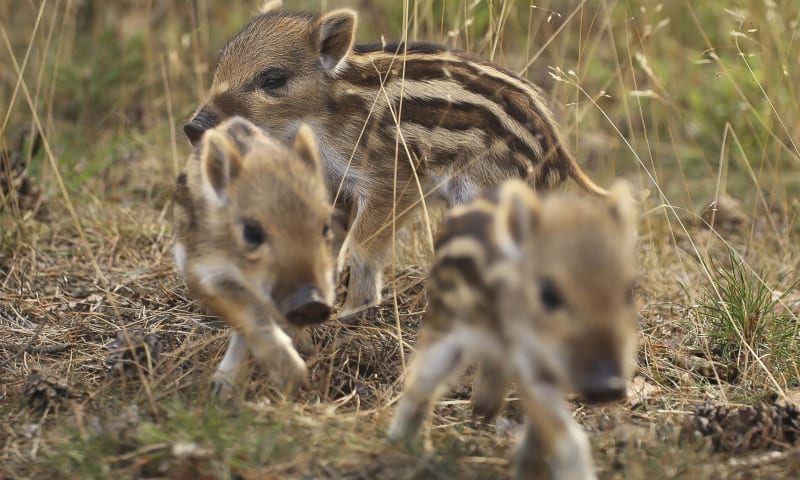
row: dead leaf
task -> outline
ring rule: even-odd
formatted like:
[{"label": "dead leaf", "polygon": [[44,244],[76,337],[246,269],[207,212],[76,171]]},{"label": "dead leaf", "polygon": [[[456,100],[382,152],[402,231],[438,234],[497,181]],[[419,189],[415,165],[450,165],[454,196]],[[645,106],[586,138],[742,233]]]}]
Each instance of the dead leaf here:
[{"label": "dead leaf", "polygon": [[628,382],[627,387],[629,404],[634,405],[640,404],[660,391],[660,388],[650,383],[642,376],[636,376],[632,381]]}]

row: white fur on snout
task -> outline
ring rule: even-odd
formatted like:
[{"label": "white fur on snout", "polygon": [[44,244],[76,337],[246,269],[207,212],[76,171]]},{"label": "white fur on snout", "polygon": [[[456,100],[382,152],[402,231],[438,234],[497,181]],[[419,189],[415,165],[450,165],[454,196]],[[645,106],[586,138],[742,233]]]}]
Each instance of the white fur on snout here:
[{"label": "white fur on snout", "polygon": [[192,271],[199,279],[202,286],[207,289],[211,290],[223,280],[229,280],[246,287],[247,285],[242,276],[239,270],[231,266],[230,262],[222,260],[218,260],[205,263],[197,264],[193,266]]},{"label": "white fur on snout", "polygon": [[186,266],[187,258],[186,249],[182,242],[176,242],[173,248],[173,252],[176,264],[178,270],[181,275],[186,275]]}]

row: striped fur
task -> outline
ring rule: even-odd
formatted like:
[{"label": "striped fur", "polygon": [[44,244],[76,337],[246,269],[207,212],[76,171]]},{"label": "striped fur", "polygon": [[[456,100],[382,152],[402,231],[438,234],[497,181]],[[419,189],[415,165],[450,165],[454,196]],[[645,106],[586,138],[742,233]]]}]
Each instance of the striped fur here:
[{"label": "striped fur", "polygon": [[469,361],[479,364],[473,400],[475,414],[491,419],[500,409],[509,381],[515,381],[528,422],[527,433],[518,453],[517,478],[539,478],[544,470],[554,479],[594,479],[588,440],[561,401],[562,390],[580,393],[589,401],[603,401],[625,397],[625,379],[630,375],[635,338],[636,313],[631,291],[635,271],[634,256],[636,214],[626,185],[616,184],[606,202],[571,194],[553,193],[540,197],[518,180],[510,180],[488,194],[450,212],[436,243],[436,257],[428,283],[429,302],[423,332],[389,436],[396,440],[410,440],[418,430],[443,386]]},{"label": "striped fur", "polygon": [[321,17],[273,10],[255,18],[222,49],[208,100],[184,129],[194,143],[205,129],[230,116],[242,115],[278,137],[290,135],[299,121],[308,123],[317,134],[331,192],[347,208],[355,208],[351,240],[351,277],[344,315],[377,302],[380,289],[380,273],[391,238],[390,220],[395,213],[411,210],[424,200],[439,200],[451,206],[465,203],[484,190],[509,178],[523,178],[536,189],[550,189],[571,177],[584,189],[600,195],[606,193],[583,173],[564,142],[540,91],[530,82],[483,59],[435,45],[421,43],[352,46],[356,17],[351,10],[336,10]]}]

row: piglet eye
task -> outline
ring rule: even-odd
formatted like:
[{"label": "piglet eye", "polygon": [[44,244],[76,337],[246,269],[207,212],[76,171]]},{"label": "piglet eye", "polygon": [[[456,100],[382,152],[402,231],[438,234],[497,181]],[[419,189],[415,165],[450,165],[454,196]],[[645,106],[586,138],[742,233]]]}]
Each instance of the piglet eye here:
[{"label": "piglet eye", "polygon": [[541,301],[545,308],[550,311],[558,309],[563,306],[563,299],[559,290],[552,280],[543,280],[541,286],[540,295]]},{"label": "piglet eye", "polygon": [[330,224],[325,224],[323,227],[322,233],[323,237],[327,240],[331,240],[333,237],[333,233]]},{"label": "piglet eye", "polygon": [[242,238],[249,248],[256,248],[263,244],[267,241],[267,235],[260,223],[254,220],[242,220]]},{"label": "piglet eye", "polygon": [[286,86],[288,78],[286,71],[278,68],[269,68],[260,74],[257,79],[257,86],[265,92],[274,94]]},{"label": "piglet eye", "polygon": [[261,86],[262,89],[269,90],[274,90],[282,87],[286,85],[287,80],[285,76],[279,76],[277,77],[268,77],[263,79]]}]

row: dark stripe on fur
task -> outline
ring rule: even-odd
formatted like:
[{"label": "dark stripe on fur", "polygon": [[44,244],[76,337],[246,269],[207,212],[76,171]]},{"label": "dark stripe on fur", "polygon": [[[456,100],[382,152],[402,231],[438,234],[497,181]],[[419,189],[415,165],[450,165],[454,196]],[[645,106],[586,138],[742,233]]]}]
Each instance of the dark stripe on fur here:
[{"label": "dark stripe on fur", "polygon": [[406,51],[404,42],[398,41],[393,41],[385,44],[376,43],[357,45],[353,46],[353,53],[360,54],[379,52],[401,55],[405,52],[410,54],[413,53],[423,53],[432,54],[441,53],[449,50],[441,45],[425,42],[409,42]]},{"label": "dark stripe on fur", "polygon": [[455,287],[448,278],[450,276],[441,274],[449,270],[455,270],[459,272],[459,276],[463,279],[471,286],[479,288],[483,287],[483,276],[474,258],[466,256],[445,256],[438,259],[433,270],[433,274],[436,280],[438,289],[446,290]]},{"label": "dark stripe on fur", "polygon": [[[571,157],[563,149],[556,132],[557,126],[549,120],[551,115],[548,108],[527,92],[518,88],[511,84],[489,77],[475,66],[470,66],[463,63],[433,58],[429,59],[410,58],[406,60],[404,73],[402,58],[383,57],[372,60],[374,65],[364,66],[351,64],[351,68],[340,75],[340,79],[359,87],[376,90],[380,88],[382,77],[385,84],[397,80],[404,74],[406,80],[415,81],[440,80],[453,81],[472,93],[488,99],[504,110],[511,118],[529,131],[538,140],[545,154],[543,159],[536,155],[533,149],[523,140],[513,135],[501,135],[497,138],[507,138],[510,149],[524,156],[532,166],[540,166],[543,161],[550,163],[571,163]],[[525,83],[536,91],[537,87],[526,80],[494,65],[490,66]],[[408,118],[413,117],[419,119],[424,115],[408,115],[404,113],[403,120],[428,125],[436,122],[430,118],[419,123]],[[563,165],[559,167],[562,179],[569,175]],[[539,175],[546,178],[546,174],[552,167],[548,166]],[[523,177],[527,175],[529,168],[525,167],[520,170]],[[448,103],[444,99],[425,101]],[[478,123],[485,126],[486,120],[481,119]],[[557,162],[563,157],[568,162]],[[439,118],[434,114],[429,116],[433,118]],[[540,180],[539,184],[544,184],[544,180]]]},{"label": "dark stripe on fur", "polygon": [[484,243],[488,235],[488,229],[493,219],[492,215],[484,211],[476,210],[472,210],[457,216],[449,217],[440,232],[435,242],[435,250],[438,251],[454,238],[462,237],[466,236],[474,238]]}]

